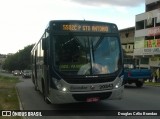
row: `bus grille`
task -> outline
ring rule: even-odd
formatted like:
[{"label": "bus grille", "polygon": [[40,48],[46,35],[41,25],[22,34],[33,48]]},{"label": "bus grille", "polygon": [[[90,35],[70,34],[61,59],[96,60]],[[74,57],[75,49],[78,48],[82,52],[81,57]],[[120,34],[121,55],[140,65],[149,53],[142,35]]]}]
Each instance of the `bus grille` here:
[{"label": "bus grille", "polygon": [[103,93],[99,93],[85,94],[75,94],[71,95],[73,96],[75,100],[80,101],[85,101],[88,99],[86,98],[99,97],[100,100],[103,100],[109,98],[111,96],[112,92],[105,92]]},{"label": "bus grille", "polygon": [[104,77],[106,78],[102,77],[104,78],[99,77],[97,78],[74,78],[76,79],[70,78],[64,78],[64,79],[67,83],[74,84],[92,84],[90,83],[94,84],[92,83],[98,83],[111,82],[115,80],[117,78],[115,77],[106,77],[108,78]]}]

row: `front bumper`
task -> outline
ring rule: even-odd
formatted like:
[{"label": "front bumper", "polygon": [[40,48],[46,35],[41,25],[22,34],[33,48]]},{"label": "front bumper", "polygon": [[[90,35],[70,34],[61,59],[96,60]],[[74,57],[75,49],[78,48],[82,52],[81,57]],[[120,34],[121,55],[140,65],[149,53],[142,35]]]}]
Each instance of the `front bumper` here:
[{"label": "front bumper", "polygon": [[90,98],[99,97],[99,100],[117,100],[122,99],[123,95],[123,91],[124,87],[123,86],[118,89],[112,90],[112,91],[110,90],[101,92],[97,91],[91,92],[82,92],[70,93],[58,92],[53,90],[52,92],[54,93],[50,95],[50,99],[52,103],[57,104],[70,103],[83,102],[87,102],[87,98]]}]

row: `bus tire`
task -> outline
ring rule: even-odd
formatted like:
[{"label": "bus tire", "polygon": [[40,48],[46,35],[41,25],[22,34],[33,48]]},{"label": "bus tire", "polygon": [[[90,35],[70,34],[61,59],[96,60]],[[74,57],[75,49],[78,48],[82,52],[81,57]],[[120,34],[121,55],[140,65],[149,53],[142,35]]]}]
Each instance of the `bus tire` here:
[{"label": "bus tire", "polygon": [[35,83],[34,87],[35,91],[39,91],[38,87]]},{"label": "bus tire", "polygon": [[39,91],[39,89],[36,83],[35,82],[34,87],[35,91]]},{"label": "bus tire", "polygon": [[137,87],[140,88],[143,86],[143,82],[139,81],[137,81],[136,84]]},{"label": "bus tire", "polygon": [[49,102],[47,95],[46,97],[45,87],[43,79],[42,82],[42,89],[43,93],[42,91],[44,101],[48,104],[51,104],[50,100]]}]

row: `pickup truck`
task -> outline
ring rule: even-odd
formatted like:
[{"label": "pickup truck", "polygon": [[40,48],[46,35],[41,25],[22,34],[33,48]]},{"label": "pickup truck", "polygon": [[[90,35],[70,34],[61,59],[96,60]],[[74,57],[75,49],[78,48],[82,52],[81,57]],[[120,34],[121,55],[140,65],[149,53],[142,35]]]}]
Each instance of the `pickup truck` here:
[{"label": "pickup truck", "polygon": [[124,84],[128,84],[126,83],[130,84],[135,83],[137,87],[140,87],[138,88],[142,87],[145,80],[150,79],[152,78],[152,74],[150,69],[124,69]]}]

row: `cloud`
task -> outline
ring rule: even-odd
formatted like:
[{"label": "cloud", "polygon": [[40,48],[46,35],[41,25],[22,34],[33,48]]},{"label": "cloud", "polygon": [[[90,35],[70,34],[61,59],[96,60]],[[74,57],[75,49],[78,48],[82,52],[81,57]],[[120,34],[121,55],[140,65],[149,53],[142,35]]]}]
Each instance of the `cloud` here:
[{"label": "cloud", "polygon": [[142,4],[145,3],[145,0],[69,0],[71,1],[79,3],[84,5],[93,6],[103,6],[108,5],[117,6],[134,7]]}]

